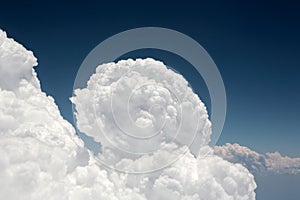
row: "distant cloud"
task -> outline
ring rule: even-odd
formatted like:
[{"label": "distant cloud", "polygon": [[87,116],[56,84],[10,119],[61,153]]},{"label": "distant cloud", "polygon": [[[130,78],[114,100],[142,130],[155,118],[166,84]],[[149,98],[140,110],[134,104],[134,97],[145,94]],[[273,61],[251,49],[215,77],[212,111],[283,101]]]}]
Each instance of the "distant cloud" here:
[{"label": "distant cloud", "polygon": [[269,152],[265,154],[261,154],[252,150],[248,147],[242,146],[236,143],[232,144],[228,143],[223,146],[214,146],[214,153],[219,156],[230,162],[236,163],[240,163],[246,167],[246,168],[252,172],[266,172],[280,174],[295,174],[300,173],[300,158],[291,158],[287,156],[283,156],[278,152],[271,153]]},{"label": "distant cloud", "polygon": [[293,174],[300,173],[300,158],[291,158],[287,156],[283,156],[278,152],[270,153],[270,152],[265,154],[267,170],[271,172],[278,173],[289,173]]}]

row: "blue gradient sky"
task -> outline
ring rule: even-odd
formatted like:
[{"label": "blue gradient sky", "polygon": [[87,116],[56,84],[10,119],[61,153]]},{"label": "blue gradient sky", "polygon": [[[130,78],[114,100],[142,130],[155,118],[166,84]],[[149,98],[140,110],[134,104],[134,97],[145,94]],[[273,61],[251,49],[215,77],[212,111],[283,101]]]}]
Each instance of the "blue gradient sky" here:
[{"label": "blue gradient sky", "polygon": [[[118,3],[114,2],[90,3],[78,4],[72,1],[61,3],[27,2],[1,3],[0,26],[12,37],[33,51],[39,60],[39,65],[36,69],[42,84],[43,90],[54,97],[64,117],[73,123],[72,111],[69,98],[72,94],[73,83],[78,69],[85,56],[99,43],[108,37],[122,31],[133,28],[147,26],[156,26],[170,28],[184,33],[196,40],[207,50],[219,68],[225,84],[228,100],[227,120],[219,144],[227,142],[236,142],[250,147],[260,152],[277,151],[290,156],[300,156],[300,92],[300,4],[295,1],[246,2],[242,1],[215,1],[195,3],[190,2],[184,3],[155,1]],[[157,59],[166,58],[166,63],[184,74],[204,102],[209,106],[209,98],[206,88],[201,79],[195,75],[185,62],[179,58],[166,52],[146,50],[126,55],[129,56],[144,57],[149,54]]]}]

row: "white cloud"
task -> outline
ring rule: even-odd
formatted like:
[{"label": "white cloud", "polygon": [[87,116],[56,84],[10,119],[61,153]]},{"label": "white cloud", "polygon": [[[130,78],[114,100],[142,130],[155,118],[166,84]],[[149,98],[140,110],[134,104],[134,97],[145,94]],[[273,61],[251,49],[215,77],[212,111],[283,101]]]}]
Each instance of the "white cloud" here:
[{"label": "white cloud", "polygon": [[6,33],[0,30],[0,49],[1,47],[0,56],[1,60],[0,61],[0,73],[1,77],[0,82],[1,89],[7,89],[11,90],[16,89],[21,79],[25,79],[36,85],[37,79],[33,76],[32,67],[37,65],[37,60],[34,56],[32,52],[25,49],[21,44],[17,43],[12,39],[8,39],[6,36]]},{"label": "white cloud", "polygon": [[32,53],[16,42],[7,38],[5,33],[0,30],[0,123],[0,194],[1,198],[10,200],[19,199],[28,199],[32,200],[43,199],[91,199],[138,199],[145,199],[141,194],[128,187],[118,187],[112,180],[107,172],[101,169],[94,163],[89,151],[83,147],[83,143],[77,136],[73,127],[61,117],[60,113],[52,98],[43,93],[40,88],[39,82],[32,67],[37,63]]},{"label": "white cloud", "polygon": [[[158,171],[149,175],[132,175],[128,177],[128,184],[135,186],[139,185],[142,189],[142,192],[150,199],[181,200],[220,199],[225,200],[234,199],[238,200],[243,199],[255,199],[255,194],[253,191],[256,186],[253,175],[248,172],[248,170],[239,164],[233,164],[228,162],[217,156],[211,154],[203,158],[200,157],[196,158],[190,153],[188,153],[171,166],[161,171]],[[143,159],[145,163],[148,163],[147,159]],[[148,159],[153,159],[149,156]]]},{"label": "white cloud", "polygon": [[[211,126],[205,106],[188,85],[188,82],[180,75],[169,69],[161,62],[150,59],[124,60],[114,63],[108,63],[97,67],[96,73],[91,76],[87,88],[75,90],[75,96],[71,98],[72,102],[76,105],[76,112],[77,124],[80,131],[94,138],[96,141],[101,142],[103,154],[101,156],[102,161],[114,167],[121,159],[134,159],[139,158],[140,154],[145,154],[154,152],[158,149],[164,149],[164,152],[169,152],[171,147],[174,154],[162,158],[155,168],[164,166],[172,162],[178,157],[176,154],[181,154],[180,149],[183,145],[189,146],[191,151],[197,156],[199,148],[209,143],[211,132]],[[139,166],[150,167],[141,163]]]},{"label": "white cloud", "polygon": [[[161,62],[150,59],[124,60],[114,63],[108,63],[97,67],[96,73],[91,76],[87,88],[75,90],[75,95],[71,100],[76,105],[77,117],[77,124],[80,130],[102,144],[103,148],[108,148],[113,149],[124,157],[133,158],[135,153],[148,153],[160,148],[165,144],[175,143],[179,147],[183,145],[189,145],[197,135],[195,144],[190,149],[197,155],[198,148],[207,144],[210,140],[211,130],[211,126],[205,106],[188,85],[188,82],[180,75],[169,69]],[[130,152],[125,154],[125,151]]]},{"label": "white cloud", "polygon": [[[153,171],[150,175],[131,175],[127,177],[129,185],[142,188],[143,193],[150,199],[254,199],[256,195],[253,191],[256,186],[252,175],[240,165],[233,165],[211,154],[206,157],[202,156],[211,150],[206,146],[210,142],[211,128],[206,109],[204,105],[188,85],[187,81],[180,75],[169,69],[161,62],[150,59],[142,59],[132,60],[121,60],[117,63],[109,63],[98,66],[95,73],[91,76],[86,88],[75,90],[75,96],[71,98],[76,107],[77,124],[80,130],[102,144],[102,154],[99,155],[100,161],[112,167],[122,171],[136,172]],[[156,170],[168,164],[169,161],[174,161],[179,158],[171,167],[156,171]],[[160,133],[155,137],[150,137],[145,139],[137,138],[131,136],[146,137],[154,133]]]},{"label": "white cloud", "polygon": [[227,143],[226,145],[222,146],[214,146],[214,153],[219,156],[230,162],[236,163],[240,163],[248,169],[253,172],[264,172],[277,173],[281,174],[286,173],[293,174],[300,173],[300,158],[291,158],[287,156],[283,156],[278,152],[262,154],[256,152],[252,150],[247,147],[241,146],[238,144],[231,144]]},{"label": "white cloud", "polygon": [[[155,150],[152,154],[134,157],[123,157],[115,152],[106,153],[117,159],[115,163],[124,168],[139,168],[139,160],[143,160],[144,165],[154,165],[168,157],[174,155],[172,149],[179,153],[184,150],[186,154],[170,167],[151,174],[129,174],[119,173],[109,170],[99,163],[90,151],[84,148],[82,140],[76,135],[73,127],[61,117],[60,113],[52,98],[42,92],[36,75],[32,67],[36,64],[36,60],[32,53],[16,42],[7,38],[4,32],[0,30],[0,164],[0,194],[1,198],[10,200],[21,199],[35,200],[40,199],[84,200],[105,199],[113,200],[178,199],[186,200],[213,199],[231,200],[246,199],[255,199],[254,190],[256,186],[252,174],[245,168],[238,164],[233,164],[211,154],[207,157],[196,157],[185,147],[185,143],[179,141],[162,143],[158,142],[153,144],[166,147]],[[177,128],[176,115],[177,109],[171,94],[161,88],[155,83],[152,87],[138,90],[136,96],[132,96],[135,105],[148,100],[160,106],[171,106],[163,110],[153,108],[152,112],[133,112],[136,121],[139,126],[148,125],[155,129],[157,125],[158,113],[163,112],[170,118],[171,122],[166,130],[171,130]],[[205,123],[200,132],[198,144],[202,147],[202,151],[208,152],[205,146],[209,140],[210,126],[204,106],[190,90],[188,96],[183,98],[188,99],[189,104],[182,105],[193,110],[198,110],[202,117],[199,123]],[[96,138],[98,134],[92,133],[94,122],[87,112],[82,112],[83,117],[79,114],[81,128]],[[110,115],[105,109],[106,104],[96,107],[101,109],[98,114],[105,114],[105,120],[98,122],[107,130],[115,130],[109,120]],[[179,92],[185,90],[186,84],[181,77],[177,75],[173,77],[174,85]],[[77,101],[76,109],[91,109],[84,96],[83,94]],[[142,77],[136,74],[132,74],[132,79],[128,76],[123,85],[128,88]],[[118,68],[113,67],[108,70],[116,70],[116,73],[107,73],[116,76],[97,77],[100,84],[107,83],[107,78],[115,79],[118,74]],[[110,92],[95,84],[93,89],[103,91],[97,94],[101,100]],[[168,75],[159,71],[149,70],[147,76],[158,74],[163,77]],[[183,130],[187,131],[189,127],[185,123]],[[129,144],[132,142],[124,139],[122,141]],[[143,92],[144,100],[138,93]],[[88,91],[84,90],[82,92],[91,95]],[[178,79],[182,81],[175,84]],[[101,138],[96,139],[102,143]],[[135,61],[128,62],[139,64]],[[175,74],[170,72],[170,77]],[[135,149],[140,151],[140,146]],[[161,68],[162,64],[156,68]]]}]

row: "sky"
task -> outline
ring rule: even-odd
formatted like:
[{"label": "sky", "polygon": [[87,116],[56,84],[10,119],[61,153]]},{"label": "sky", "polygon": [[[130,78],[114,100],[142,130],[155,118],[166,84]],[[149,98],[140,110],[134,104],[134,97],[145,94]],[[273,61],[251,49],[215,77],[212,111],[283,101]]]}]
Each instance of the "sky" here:
[{"label": "sky", "polygon": [[[32,49],[38,59],[39,65],[36,69],[44,91],[53,96],[60,109],[63,116],[73,124],[72,108],[69,99],[72,95],[74,79],[82,61],[95,46],[107,38],[119,32],[134,28],[152,26],[170,28],[181,32],[191,37],[197,41],[206,49],[218,67],[223,79],[226,88],[228,104],[227,116],[223,132],[218,142],[220,145],[229,142],[235,142],[252,148],[259,152],[265,152],[280,151],[283,155],[300,156],[300,129],[299,125],[300,107],[300,75],[300,46],[299,4],[295,1],[254,1],[248,2],[236,1],[185,2],[163,2],[159,1],[137,2],[118,2],[78,3],[71,1],[45,3],[25,1],[27,2],[1,3],[0,24],[1,28],[8,32],[9,36],[20,42],[28,49]],[[159,59],[166,59],[166,63],[185,75],[195,90],[210,110],[209,94],[201,78],[194,76],[192,71],[183,69],[183,65],[189,68],[187,64],[179,58],[166,52],[146,50],[129,54],[127,56],[145,57],[150,54]]]}]

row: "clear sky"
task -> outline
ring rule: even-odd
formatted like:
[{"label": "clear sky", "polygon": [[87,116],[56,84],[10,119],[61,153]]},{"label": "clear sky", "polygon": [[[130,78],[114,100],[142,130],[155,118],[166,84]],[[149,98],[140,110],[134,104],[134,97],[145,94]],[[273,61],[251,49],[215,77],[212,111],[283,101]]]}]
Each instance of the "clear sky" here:
[{"label": "clear sky", "polygon": [[[8,32],[9,37],[14,38],[33,51],[39,60],[39,65],[36,69],[44,91],[54,97],[64,117],[73,123],[71,104],[69,98],[72,94],[73,84],[78,68],[85,57],[95,46],[108,37],[125,30],[138,27],[153,26],[165,27],[176,30],[188,35],[199,42],[209,53],[219,68],[225,84],[228,100],[228,109],[226,123],[218,144],[229,142],[236,142],[250,147],[260,152],[277,151],[290,156],[300,156],[300,49],[300,4],[295,1],[214,1],[177,3],[176,1],[164,2],[160,1],[116,2],[107,2],[91,3],[86,1],[80,4],[73,2],[17,2],[11,3],[1,3],[0,22],[0,27]],[[166,63],[185,75],[194,89],[208,106],[210,111],[209,95],[201,79],[197,77],[184,61],[165,52],[148,50],[133,53],[126,56],[144,57],[148,55],[158,58],[166,58]]]}]

